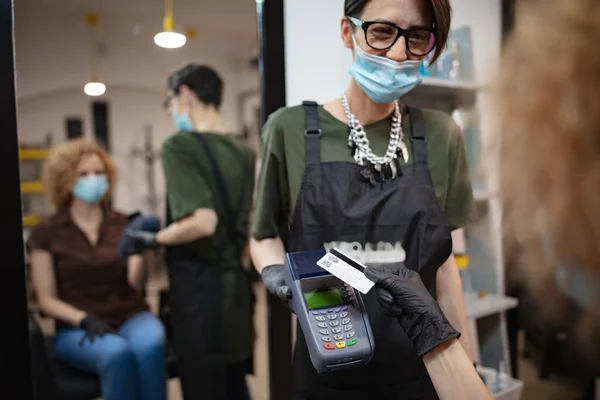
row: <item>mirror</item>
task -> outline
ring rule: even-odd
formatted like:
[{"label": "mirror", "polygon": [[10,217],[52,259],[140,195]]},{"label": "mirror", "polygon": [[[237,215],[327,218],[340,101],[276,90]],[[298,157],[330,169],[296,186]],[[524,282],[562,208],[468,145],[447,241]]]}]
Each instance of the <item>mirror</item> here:
[{"label": "mirror", "polygon": [[[184,392],[194,393],[194,376],[184,370],[207,368],[182,365],[173,347],[170,311],[174,307],[167,288],[175,279],[169,275],[163,249],[144,251],[139,274],[132,276],[130,264],[109,276],[93,268],[101,257],[118,260],[116,253],[127,214],[157,215],[162,228],[167,225],[167,179],[163,164],[162,144],[176,133],[173,112],[180,105],[179,114],[189,113],[192,121],[200,115],[210,115],[232,143],[239,143],[258,159],[260,148],[259,130],[261,98],[259,89],[256,3],[242,0],[209,0],[199,3],[191,0],[141,1],[22,0],[15,4],[15,40],[20,171],[27,270],[28,305],[40,340],[30,339],[36,398],[56,394],[56,398],[110,398],[122,377],[132,375],[123,365],[109,364],[113,375],[100,375],[90,360],[92,340],[73,341],[77,330],[104,332],[105,325],[114,332],[96,339],[104,345],[98,352],[114,352],[119,343],[129,345],[137,358],[135,336],[126,325],[146,304],[158,327],[166,327],[165,363],[170,378],[167,387],[169,399],[183,398],[180,379],[185,374]],[[227,369],[221,377],[229,388],[247,379],[250,398],[267,398],[266,322],[263,290],[254,290],[257,297],[254,315],[256,334],[253,358],[245,354],[239,366]],[[168,77],[192,62],[210,68],[222,82],[222,93],[217,97],[214,86],[210,95],[222,100],[184,104],[184,99],[172,100]],[[74,199],[81,199],[72,186],[82,178],[106,175],[109,187],[103,215],[98,221],[70,208]],[[105,151],[97,157],[77,157],[77,151],[88,154],[89,147],[63,147],[82,138],[96,142]],[[149,388],[161,391],[159,367],[153,375],[140,373],[140,399]],[[100,182],[87,180],[87,195],[102,188]],[[202,83],[191,90],[197,99],[206,86]],[[128,298],[131,287],[138,292],[142,302]],[[124,340],[106,344],[109,334]],[[196,120],[195,129],[212,128]],[[112,313],[119,316],[114,321],[101,317]],[[109,219],[106,208],[118,212]],[[43,170],[51,170],[46,181]],[[40,302],[40,288],[46,297]],[[151,326],[144,336],[151,336]],[[205,324],[202,329],[213,330]]]}]

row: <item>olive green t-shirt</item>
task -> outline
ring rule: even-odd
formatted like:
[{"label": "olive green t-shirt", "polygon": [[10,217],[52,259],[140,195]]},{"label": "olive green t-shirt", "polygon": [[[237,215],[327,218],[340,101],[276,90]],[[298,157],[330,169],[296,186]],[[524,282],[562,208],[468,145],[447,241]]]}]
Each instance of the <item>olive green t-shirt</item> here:
[{"label": "olive green t-shirt", "polygon": [[231,216],[227,212],[224,200],[218,189],[217,177],[196,135],[201,135],[207,144],[217,163],[223,177],[222,183],[228,193],[230,206],[235,210],[240,209],[236,222],[238,230],[247,234],[249,230],[249,217],[251,209],[255,177],[255,156],[252,151],[232,135],[213,133],[179,132],[169,137],[164,141],[161,155],[165,177],[168,209],[171,220],[176,221],[189,215],[199,208],[208,208],[216,211],[219,221],[218,229],[213,236],[201,239],[187,246],[198,251],[201,261],[211,262],[216,259],[219,251],[223,251],[223,262],[234,266],[239,264],[239,250],[232,246],[227,236],[226,223]]},{"label": "olive green t-shirt", "polygon": [[[302,105],[278,110],[270,116],[263,129],[262,165],[257,190],[256,209],[252,225],[252,237],[258,240],[278,236],[279,228],[291,222],[292,215],[300,188],[305,166],[305,115]],[[440,111],[423,109],[424,115],[428,164],[436,194],[445,213],[448,224],[453,230],[462,227],[474,217],[474,204],[471,180],[463,140],[460,129],[450,116]],[[319,105],[318,112],[320,127],[323,133],[321,140],[321,162],[343,161],[354,162],[351,149],[348,145],[348,126]],[[384,155],[389,141],[391,122],[391,115],[382,120],[364,127],[368,137],[372,151],[377,155]],[[408,164],[412,164],[411,126],[407,108],[401,107],[404,142],[407,146],[410,154]],[[400,156],[396,161],[401,165],[406,165]]]}]

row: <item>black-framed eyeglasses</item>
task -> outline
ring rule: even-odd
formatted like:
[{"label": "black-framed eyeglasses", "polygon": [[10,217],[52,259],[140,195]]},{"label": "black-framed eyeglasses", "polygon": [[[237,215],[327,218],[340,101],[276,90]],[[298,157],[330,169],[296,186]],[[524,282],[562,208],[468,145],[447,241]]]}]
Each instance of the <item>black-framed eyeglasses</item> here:
[{"label": "black-framed eyeglasses", "polygon": [[392,47],[401,36],[405,37],[408,52],[416,56],[424,56],[430,53],[436,47],[435,35],[433,31],[421,28],[407,29],[403,29],[393,24],[387,22],[373,21],[363,21],[357,18],[350,16],[346,16],[352,23],[363,30],[365,34],[365,40],[368,46],[376,50],[386,50]]}]

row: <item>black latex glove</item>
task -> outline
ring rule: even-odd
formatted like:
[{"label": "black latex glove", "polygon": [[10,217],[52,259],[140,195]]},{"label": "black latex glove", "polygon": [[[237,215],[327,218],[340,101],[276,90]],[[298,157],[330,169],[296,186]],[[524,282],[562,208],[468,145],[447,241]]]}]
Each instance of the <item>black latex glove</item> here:
[{"label": "black latex glove", "polygon": [[133,221],[136,218],[142,215],[142,213],[138,211],[132,213],[127,216],[128,222],[129,223]]},{"label": "black latex glove", "polygon": [[116,333],[116,331],[98,317],[91,315],[87,315],[80,323],[80,328],[84,329],[86,332],[80,341],[79,345],[82,346],[87,338],[92,344],[96,337],[101,337],[108,333]]},{"label": "black latex glove", "polygon": [[420,357],[439,345],[453,338],[458,338],[461,334],[454,329],[446,318],[435,300],[430,294],[424,285],[419,274],[404,267],[400,268],[399,275],[370,267],[365,269],[365,276],[377,285],[376,291],[378,300],[382,307],[390,314],[397,317],[399,323],[412,342]]},{"label": "black latex glove", "polygon": [[154,232],[139,230],[129,230],[124,233],[128,238],[130,242],[129,249],[129,254],[139,254],[143,252],[147,249],[158,248],[159,246],[156,240],[156,233]]},{"label": "black latex glove", "polygon": [[291,291],[289,287],[285,285],[284,270],[284,265],[280,264],[276,264],[274,265],[268,266],[263,269],[261,275],[264,284],[267,290],[272,294],[278,297],[282,300],[287,303],[291,296]]}]

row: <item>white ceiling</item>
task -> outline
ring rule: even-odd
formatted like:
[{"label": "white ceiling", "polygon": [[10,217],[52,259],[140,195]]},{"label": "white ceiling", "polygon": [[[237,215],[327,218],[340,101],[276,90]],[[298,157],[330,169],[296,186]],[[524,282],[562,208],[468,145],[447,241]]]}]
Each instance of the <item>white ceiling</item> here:
[{"label": "white ceiling", "polygon": [[[123,14],[134,19],[145,20],[152,18],[161,18],[164,12],[165,1],[161,0],[19,0],[16,7],[33,7],[60,10],[74,15],[92,12],[109,15]],[[173,0],[175,18],[185,24],[192,24],[199,19],[218,21],[231,18],[239,21],[238,16],[247,16],[255,13],[256,5],[255,0]]]},{"label": "white ceiling", "polygon": [[[85,28],[85,14],[91,12],[98,13],[99,21],[96,31],[99,41],[110,36],[118,36],[117,42],[128,41],[130,37],[149,36],[161,30],[165,4],[163,0],[19,0],[15,6],[18,24],[29,16],[38,14],[59,16],[62,23]],[[174,13],[176,29],[183,32],[189,28],[195,29],[199,36],[210,36],[216,40],[238,41],[244,43],[256,41],[256,3],[252,0],[174,0]]]},{"label": "white ceiling", "polygon": [[[102,77],[115,83],[132,82],[141,85],[164,86],[164,76],[179,64],[193,60],[208,62],[219,67],[230,68],[245,68],[251,58],[257,55],[256,0],[174,0],[174,13],[176,29],[183,32],[190,28],[197,30],[197,36],[189,41],[184,48],[173,51],[158,48],[153,42],[153,36],[162,29],[162,21],[164,13],[164,0],[17,0],[15,4],[15,33],[17,68],[21,94],[30,95],[49,90],[56,90],[70,84],[79,85],[81,80],[88,79],[92,68],[90,54],[95,53]],[[98,13],[99,21],[92,34],[85,21],[85,15],[90,12]],[[153,82],[154,77],[160,77],[159,82]]]}]

